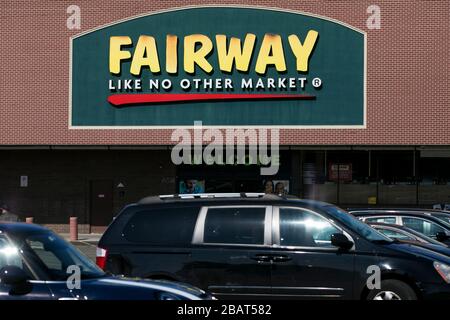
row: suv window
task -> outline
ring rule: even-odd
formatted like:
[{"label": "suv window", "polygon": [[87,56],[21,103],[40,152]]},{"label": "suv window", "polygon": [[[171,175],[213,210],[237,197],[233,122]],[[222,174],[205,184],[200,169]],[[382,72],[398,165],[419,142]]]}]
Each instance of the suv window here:
[{"label": "suv window", "polygon": [[374,222],[390,224],[396,224],[396,217],[372,217],[368,218],[366,218],[365,217],[364,222]]},{"label": "suv window", "polygon": [[206,217],[204,231],[204,243],[216,243],[237,244],[260,245],[264,244],[264,239],[265,217],[266,208],[262,207],[230,207],[228,208],[209,208]]},{"label": "suv window", "polygon": [[124,237],[129,241],[133,242],[167,246],[186,245],[191,243],[196,222],[199,210],[199,207],[168,207],[166,208],[158,208],[140,211],[134,214],[127,224],[124,229]]},{"label": "suv window", "polygon": [[326,219],[316,214],[311,213],[311,212],[293,208],[280,208],[279,212],[280,228],[280,246],[287,246],[318,247],[333,247],[331,244],[331,235],[334,233],[341,233],[341,231],[335,227]]},{"label": "suv window", "polygon": [[402,219],[403,225],[428,236],[435,237],[438,232],[445,232],[445,229],[433,222],[418,218],[410,217],[402,217]]}]

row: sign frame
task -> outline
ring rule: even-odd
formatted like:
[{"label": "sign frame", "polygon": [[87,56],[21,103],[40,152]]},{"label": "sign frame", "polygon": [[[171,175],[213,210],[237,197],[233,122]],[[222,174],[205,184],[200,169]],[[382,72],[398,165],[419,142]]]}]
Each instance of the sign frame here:
[{"label": "sign frame", "polygon": [[272,7],[253,5],[221,5],[209,4],[207,5],[196,5],[176,7],[148,12],[136,15],[122,19],[90,29],[70,37],[69,44],[69,88],[68,129],[95,130],[109,130],[114,129],[137,130],[148,129],[152,130],[183,128],[188,129],[193,129],[195,125],[162,125],[154,126],[150,125],[128,126],[116,126],[112,125],[104,126],[86,126],[72,125],[72,74],[73,52],[73,41],[78,38],[96,31],[131,20],[159,14],[199,8],[237,8],[263,10],[296,14],[324,20],[338,24],[362,34],[364,39],[363,76],[363,125],[203,125],[202,129],[214,128],[225,129],[229,128],[254,129],[262,128],[271,129],[367,129],[367,32],[341,21],[321,15],[296,10]]}]

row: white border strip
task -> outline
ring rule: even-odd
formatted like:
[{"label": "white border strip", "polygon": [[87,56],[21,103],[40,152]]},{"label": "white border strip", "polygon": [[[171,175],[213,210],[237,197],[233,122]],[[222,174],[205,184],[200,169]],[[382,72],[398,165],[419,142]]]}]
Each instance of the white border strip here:
[{"label": "white border strip", "polygon": [[69,54],[69,104],[68,129],[94,130],[117,129],[162,129],[189,128],[193,129],[194,125],[150,126],[152,125],[142,126],[76,126],[72,125],[72,76],[73,40],[93,32],[118,24],[143,17],[172,12],[192,9],[205,8],[231,8],[254,9],[270,11],[290,13],[312,17],[332,22],[343,26],[360,33],[364,35],[364,58],[363,109],[363,125],[270,125],[242,125],[238,126],[228,125],[205,125],[201,127],[206,129],[211,128],[253,128],[288,129],[367,129],[367,33],[360,29],[338,20],[320,15],[295,10],[272,7],[244,5],[220,5],[211,4],[207,5],[194,5],[154,11],[141,14],[122,19],[91,29],[70,37]]}]

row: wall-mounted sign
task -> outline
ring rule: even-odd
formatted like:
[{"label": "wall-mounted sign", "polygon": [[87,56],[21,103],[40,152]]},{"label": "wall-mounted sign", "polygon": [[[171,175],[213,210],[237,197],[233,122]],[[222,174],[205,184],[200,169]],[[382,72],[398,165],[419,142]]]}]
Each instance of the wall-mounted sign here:
[{"label": "wall-mounted sign", "polygon": [[192,126],[194,121],[201,120],[205,126],[240,126],[315,127],[365,127],[365,88],[366,44],[365,33],[342,23],[326,18],[297,12],[245,7],[193,7],[149,14],[114,23],[73,37],[71,44],[71,76],[70,127],[94,128],[111,127],[150,128]]},{"label": "wall-mounted sign", "polygon": [[28,176],[23,175],[21,176],[20,177],[20,187],[24,187],[24,188],[28,187]]}]

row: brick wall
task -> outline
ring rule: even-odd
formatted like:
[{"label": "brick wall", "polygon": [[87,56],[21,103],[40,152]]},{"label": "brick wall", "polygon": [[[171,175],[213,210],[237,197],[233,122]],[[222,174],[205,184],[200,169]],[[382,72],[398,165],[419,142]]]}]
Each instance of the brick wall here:
[{"label": "brick wall", "polygon": [[[226,4],[241,4],[288,8],[322,15],[342,21],[368,32],[368,128],[364,130],[358,129],[325,130],[309,129],[281,131],[281,141],[285,144],[309,144],[394,145],[398,144],[419,145],[450,145],[450,132],[447,125],[450,117],[449,78],[449,56],[450,0],[416,0],[412,1],[396,0],[308,0],[300,1],[282,0],[236,1],[228,0]],[[1,129],[0,144],[49,144],[90,144],[170,144],[171,130],[68,130],[69,38],[73,35],[101,25],[142,13],[173,7],[218,3],[223,1],[164,1],[156,0],[138,1],[110,0],[87,1],[78,0],[64,1],[42,0],[2,1],[0,13],[0,54],[2,61],[0,65],[0,123]],[[66,29],[67,7],[73,4],[81,7],[82,21],[81,30],[70,30]],[[382,21],[381,30],[367,30],[367,7],[372,4],[381,6]]]},{"label": "brick wall", "polygon": [[[48,228],[58,233],[69,233],[70,231],[69,226],[69,222],[66,223],[68,224],[43,224],[43,226]],[[91,233],[90,225],[88,224],[79,224],[78,226],[78,230],[79,234],[84,234]]]}]

